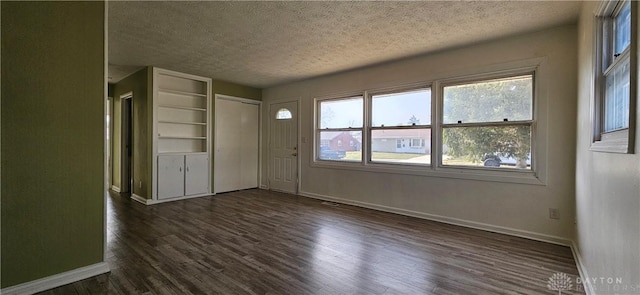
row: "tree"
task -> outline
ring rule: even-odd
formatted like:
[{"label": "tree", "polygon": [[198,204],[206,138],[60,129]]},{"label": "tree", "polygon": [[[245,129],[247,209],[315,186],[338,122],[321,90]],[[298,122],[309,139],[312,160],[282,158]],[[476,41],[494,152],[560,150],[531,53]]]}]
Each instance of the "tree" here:
[{"label": "tree", "polygon": [[408,124],[411,125],[420,125],[420,119],[418,119],[414,116],[416,115],[411,115],[413,116],[409,119]]},{"label": "tree", "polygon": [[[532,115],[532,82],[531,77],[505,80],[500,80],[455,86],[445,87],[444,96],[444,111],[443,116],[445,124],[466,123],[478,123],[512,121],[530,120]],[[448,154],[454,157],[464,157],[473,162],[482,162],[486,157],[497,156],[516,158],[518,168],[526,168],[526,161],[530,154],[531,146],[531,131],[528,125],[450,127],[444,128],[443,139],[448,148]]]},{"label": "tree", "polygon": [[321,122],[322,126],[328,126],[330,121],[335,117],[335,114],[331,107],[329,106],[322,105],[321,112]]}]

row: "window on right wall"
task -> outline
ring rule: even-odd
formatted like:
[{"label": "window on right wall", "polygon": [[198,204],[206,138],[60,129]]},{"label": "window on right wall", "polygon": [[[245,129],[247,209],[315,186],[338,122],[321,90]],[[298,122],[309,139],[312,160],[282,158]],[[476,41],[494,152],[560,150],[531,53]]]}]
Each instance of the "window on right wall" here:
[{"label": "window on right wall", "polygon": [[633,13],[637,4],[630,1],[606,1],[598,11],[595,53],[596,58],[593,125],[593,137],[591,149],[596,151],[626,153],[633,153],[635,136],[634,129],[635,125],[636,77],[637,62],[634,53],[637,48],[632,30],[636,22]]}]

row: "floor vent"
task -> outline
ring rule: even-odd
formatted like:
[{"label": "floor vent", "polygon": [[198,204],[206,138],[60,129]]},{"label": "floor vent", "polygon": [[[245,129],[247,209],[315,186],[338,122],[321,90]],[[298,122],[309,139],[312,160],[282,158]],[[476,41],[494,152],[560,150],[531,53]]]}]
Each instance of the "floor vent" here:
[{"label": "floor vent", "polygon": [[324,201],[320,204],[334,207],[338,207],[340,205],[337,203],[332,202]]}]

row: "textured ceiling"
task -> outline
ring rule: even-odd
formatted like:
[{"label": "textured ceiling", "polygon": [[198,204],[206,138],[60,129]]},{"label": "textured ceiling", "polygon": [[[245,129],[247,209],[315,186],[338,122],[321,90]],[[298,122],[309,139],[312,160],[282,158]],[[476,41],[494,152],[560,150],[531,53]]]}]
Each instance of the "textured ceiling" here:
[{"label": "textured ceiling", "polygon": [[109,75],[114,83],[142,66],[151,65],[261,88],[365,66],[416,55],[575,22],[580,8],[580,2],[544,1],[414,2],[131,2],[110,1],[109,6]]}]

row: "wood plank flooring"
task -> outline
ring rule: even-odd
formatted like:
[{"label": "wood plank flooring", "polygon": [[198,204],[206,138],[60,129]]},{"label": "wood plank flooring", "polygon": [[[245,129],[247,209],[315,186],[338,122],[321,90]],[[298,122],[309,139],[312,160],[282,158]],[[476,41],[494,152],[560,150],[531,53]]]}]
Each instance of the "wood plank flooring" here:
[{"label": "wood plank flooring", "polygon": [[333,206],[323,205],[321,201],[287,194],[261,190],[248,190],[149,206],[142,205],[125,197],[113,194],[108,200],[107,261],[111,269],[110,273],[47,291],[41,294],[559,294],[547,288],[548,279],[556,272],[565,272],[572,278],[573,286],[561,294],[584,294],[581,284],[576,286],[577,268],[569,248],[536,241],[345,205]]}]

